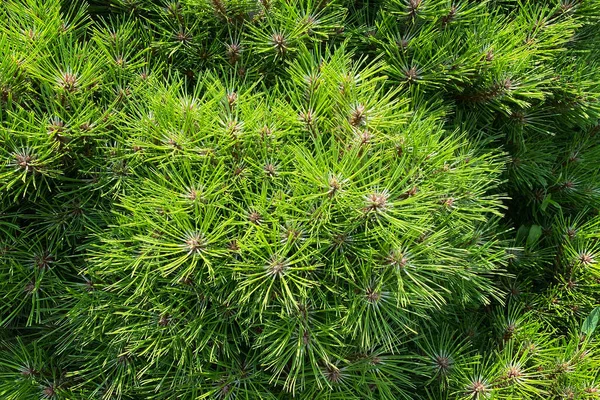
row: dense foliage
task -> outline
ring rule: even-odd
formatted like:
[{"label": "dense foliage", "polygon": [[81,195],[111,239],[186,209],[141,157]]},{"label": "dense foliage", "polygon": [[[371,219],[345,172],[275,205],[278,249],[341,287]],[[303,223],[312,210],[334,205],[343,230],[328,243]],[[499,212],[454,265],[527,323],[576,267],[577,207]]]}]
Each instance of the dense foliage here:
[{"label": "dense foliage", "polygon": [[11,400],[54,399],[587,399],[600,398],[600,185],[600,3],[596,0],[497,1],[441,0],[384,0],[372,2],[341,0],[113,0],[109,1],[7,0],[0,4],[0,397]]}]

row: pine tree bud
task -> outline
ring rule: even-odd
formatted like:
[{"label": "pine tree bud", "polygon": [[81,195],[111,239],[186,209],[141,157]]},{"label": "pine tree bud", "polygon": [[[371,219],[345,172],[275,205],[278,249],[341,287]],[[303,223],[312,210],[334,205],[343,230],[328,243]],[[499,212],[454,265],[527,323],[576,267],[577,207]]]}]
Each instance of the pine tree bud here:
[{"label": "pine tree bud", "polygon": [[277,278],[283,276],[288,268],[289,264],[288,260],[274,254],[266,267],[267,275],[272,276]]},{"label": "pine tree bud", "polygon": [[376,191],[372,193],[366,195],[364,198],[365,205],[364,210],[365,213],[383,213],[388,210],[392,205],[388,202],[390,195],[386,189],[382,191]]},{"label": "pine tree bud", "polygon": [[184,250],[188,255],[195,254],[199,254],[206,250],[208,244],[206,240],[202,234],[198,232],[193,232],[186,234],[183,240],[184,242],[183,246]]}]

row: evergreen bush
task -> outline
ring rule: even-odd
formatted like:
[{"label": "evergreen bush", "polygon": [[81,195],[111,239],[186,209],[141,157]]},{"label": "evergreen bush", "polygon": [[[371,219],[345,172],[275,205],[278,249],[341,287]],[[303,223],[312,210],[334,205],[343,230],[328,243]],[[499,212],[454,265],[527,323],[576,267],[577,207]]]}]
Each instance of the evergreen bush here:
[{"label": "evergreen bush", "polygon": [[107,1],[5,0],[0,7],[0,395],[8,400],[54,399],[600,399],[600,193],[600,3],[596,0],[384,0],[372,2],[340,0],[113,0]]}]

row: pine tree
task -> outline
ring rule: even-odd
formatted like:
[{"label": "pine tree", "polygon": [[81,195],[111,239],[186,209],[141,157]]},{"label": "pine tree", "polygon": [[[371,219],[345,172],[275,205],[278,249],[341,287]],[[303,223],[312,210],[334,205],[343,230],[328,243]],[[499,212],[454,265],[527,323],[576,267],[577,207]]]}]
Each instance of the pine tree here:
[{"label": "pine tree", "polygon": [[376,2],[289,0],[74,1],[44,0],[7,0],[0,5],[0,393],[5,399],[535,399],[591,399],[599,397],[600,239],[600,4],[594,0],[511,1],[387,0]]}]

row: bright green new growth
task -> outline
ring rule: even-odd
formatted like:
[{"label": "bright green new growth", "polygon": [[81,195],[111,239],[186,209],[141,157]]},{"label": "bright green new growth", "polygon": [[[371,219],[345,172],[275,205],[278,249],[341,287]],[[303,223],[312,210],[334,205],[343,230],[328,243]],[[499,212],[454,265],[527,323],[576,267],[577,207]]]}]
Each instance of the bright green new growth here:
[{"label": "bright green new growth", "polygon": [[[447,303],[488,303],[490,296],[499,296],[491,281],[506,257],[500,244],[484,227],[499,210],[499,197],[487,193],[496,186],[501,166],[496,157],[480,153],[463,139],[447,138],[436,116],[427,116],[426,111],[408,112],[405,101],[392,99],[373,76],[380,71],[377,65],[360,70],[341,49],[320,59],[307,54],[292,66],[292,81],[284,88],[273,88],[268,94],[254,93],[243,86],[227,88],[208,75],[188,97],[176,87],[144,89],[122,140],[124,153],[121,159],[131,170],[118,206],[113,228],[100,234],[101,242],[90,249],[91,265],[84,273],[100,289],[113,295],[101,303],[123,317],[106,320],[104,315],[83,318],[74,314],[77,336],[87,335],[97,323],[105,335],[117,334],[109,345],[144,357],[151,366],[166,355],[178,360],[185,346],[177,342],[184,338],[199,358],[210,360],[239,355],[239,347],[247,347],[273,381],[294,392],[333,386],[340,380],[329,375],[349,353],[395,353],[402,337],[418,329],[418,320]],[[165,329],[152,328],[141,336],[135,327],[153,318]],[[95,291],[85,302],[97,301]]]},{"label": "bright green new growth", "polygon": [[511,1],[386,0],[378,2],[291,0],[76,1],[8,0],[0,7],[0,397],[11,400],[48,399],[589,399],[599,398],[600,351],[597,328],[600,273],[600,138],[598,127],[600,112],[600,5],[596,0],[527,2]]}]

